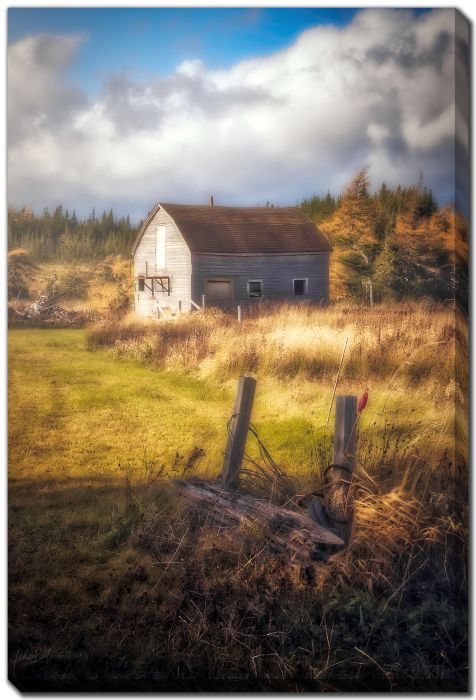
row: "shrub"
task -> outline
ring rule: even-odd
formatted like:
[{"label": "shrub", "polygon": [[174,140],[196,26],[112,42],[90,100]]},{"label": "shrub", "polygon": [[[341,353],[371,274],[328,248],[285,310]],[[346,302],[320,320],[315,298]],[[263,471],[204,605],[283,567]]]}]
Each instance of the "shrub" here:
[{"label": "shrub", "polygon": [[36,274],[38,269],[36,265],[32,262],[26,249],[19,248],[13,250],[8,253],[8,298],[15,298],[19,296],[25,299],[29,297],[29,285]]},{"label": "shrub", "polygon": [[85,272],[79,267],[76,266],[66,271],[60,278],[58,285],[60,292],[65,293],[68,297],[78,299],[83,299],[87,297],[90,279],[89,278],[89,273]]},{"label": "shrub", "polygon": [[131,305],[131,293],[128,284],[122,279],[116,288],[115,293],[108,306],[110,314],[116,318],[122,318],[127,312]]}]

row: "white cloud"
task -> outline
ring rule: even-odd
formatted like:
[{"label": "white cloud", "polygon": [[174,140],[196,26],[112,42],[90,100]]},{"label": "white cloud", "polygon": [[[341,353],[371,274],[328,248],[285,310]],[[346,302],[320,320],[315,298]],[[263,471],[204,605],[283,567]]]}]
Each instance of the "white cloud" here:
[{"label": "white cloud", "polygon": [[226,70],[208,70],[201,61],[185,61],[167,78],[157,77],[147,82],[137,82],[118,74],[110,77],[98,98],[88,99],[67,77],[66,70],[82,38],[40,35],[23,39],[9,48],[8,102],[9,106],[9,199],[12,204],[52,205],[60,201],[70,207],[113,206],[140,216],[156,199],[202,203],[213,192],[218,203],[254,204],[268,200],[289,205],[314,192],[339,191],[361,165],[368,164],[373,183],[408,184],[417,181],[420,170],[442,198],[451,197],[454,174],[454,10],[435,10],[416,19],[411,11],[364,10],[346,27],[321,26],[305,31],[292,46],[266,57],[245,60]]},{"label": "white cloud", "polygon": [[176,68],[176,72],[191,78],[194,78],[204,73],[205,67],[201,60],[196,59],[194,60],[188,60],[184,61]]}]

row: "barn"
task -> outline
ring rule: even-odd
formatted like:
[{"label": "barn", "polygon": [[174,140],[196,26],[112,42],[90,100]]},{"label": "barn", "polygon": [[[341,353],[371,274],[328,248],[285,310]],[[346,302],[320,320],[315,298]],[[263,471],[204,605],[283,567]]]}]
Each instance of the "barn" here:
[{"label": "barn", "polygon": [[327,305],[329,296],[329,259],[331,247],[323,233],[297,208],[255,208],[215,206],[211,197],[209,205],[192,205],[157,203],[149,213],[143,224],[132,249],[134,264],[134,305],[136,316],[153,317],[190,310],[195,306],[218,306],[228,310],[237,305],[253,304],[263,300],[308,300]]}]

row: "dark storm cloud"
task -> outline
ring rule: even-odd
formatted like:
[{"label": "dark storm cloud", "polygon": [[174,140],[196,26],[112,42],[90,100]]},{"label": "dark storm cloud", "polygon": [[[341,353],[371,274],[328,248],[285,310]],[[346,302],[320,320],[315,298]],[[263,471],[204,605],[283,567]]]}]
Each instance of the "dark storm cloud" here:
[{"label": "dark storm cloud", "polygon": [[402,40],[401,44],[394,47],[390,47],[382,45],[377,45],[369,48],[366,54],[366,59],[379,65],[381,65],[387,62],[392,62],[406,70],[414,70],[421,67],[430,66],[441,72],[443,60],[448,51],[451,39],[449,31],[440,31],[433,41],[431,47],[422,50],[419,46],[417,38],[415,34],[411,33]]},{"label": "dark storm cloud", "polygon": [[60,129],[69,127],[72,117],[81,110],[87,107],[87,97],[83,91],[66,79],[65,74],[82,40],[80,36],[67,37],[43,34],[17,42],[8,49],[8,136],[10,144],[14,144],[34,134],[39,134],[46,131],[53,133]]}]

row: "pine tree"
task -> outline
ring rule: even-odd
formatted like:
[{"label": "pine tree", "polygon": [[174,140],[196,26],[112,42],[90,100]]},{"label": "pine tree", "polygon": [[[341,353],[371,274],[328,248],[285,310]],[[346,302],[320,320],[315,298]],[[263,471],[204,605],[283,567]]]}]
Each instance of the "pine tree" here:
[{"label": "pine tree", "polygon": [[73,261],[99,259],[107,254],[128,255],[138,229],[132,226],[129,218],[115,219],[112,209],[98,221],[94,212],[85,221],[78,219],[74,209],[70,218],[63,210],[62,205],[57,205],[52,216],[45,207],[42,215],[37,216],[25,208],[19,211],[10,208],[8,212],[8,249],[26,248],[34,261]]},{"label": "pine tree", "polygon": [[362,297],[366,293],[364,285],[368,288],[370,302],[372,305],[373,291],[373,264],[378,251],[378,245],[374,236],[375,208],[369,193],[369,183],[367,169],[363,168],[357,174],[345,190],[332,222],[333,239],[338,246],[343,251],[339,257],[340,262],[347,270],[347,278],[345,284],[352,296]]}]

